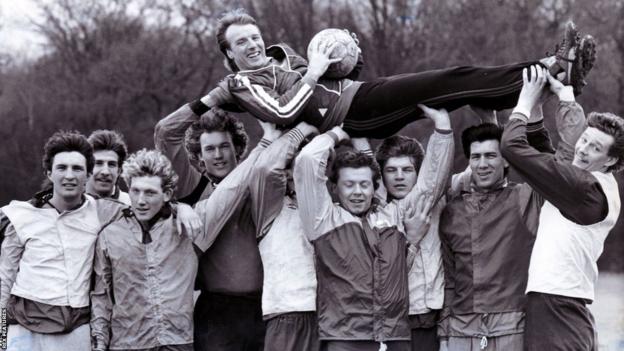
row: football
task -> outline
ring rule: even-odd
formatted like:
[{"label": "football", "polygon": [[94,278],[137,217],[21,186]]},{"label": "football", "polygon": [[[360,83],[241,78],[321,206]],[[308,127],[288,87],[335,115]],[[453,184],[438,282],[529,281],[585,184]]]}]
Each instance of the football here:
[{"label": "football", "polygon": [[335,47],[330,56],[330,58],[342,58],[342,60],[331,64],[324,75],[325,77],[334,78],[342,78],[348,75],[355,67],[358,59],[359,51],[358,45],[353,37],[348,33],[345,30],[333,28],[329,28],[318,32],[311,40],[308,47],[308,58],[312,47],[317,46],[321,43],[328,43],[338,42],[339,44]]}]

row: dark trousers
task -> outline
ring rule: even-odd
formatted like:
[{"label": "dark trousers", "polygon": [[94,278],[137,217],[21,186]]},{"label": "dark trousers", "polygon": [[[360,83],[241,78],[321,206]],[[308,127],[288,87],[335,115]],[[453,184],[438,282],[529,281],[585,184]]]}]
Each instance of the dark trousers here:
[{"label": "dark trousers", "polygon": [[261,310],[261,297],[244,297],[202,292],[196,303],[194,313],[194,341],[195,351],[263,351],[264,333],[265,333]]},{"label": "dark trousers", "polygon": [[379,78],[362,84],[355,95],[344,121],[344,130],[352,137],[364,137],[385,138],[395,134],[407,124],[424,117],[421,110],[415,105],[420,103],[436,109],[444,108],[451,111],[466,105],[475,105],[483,108],[498,110],[515,107],[522,85],[522,69],[539,62],[527,62],[516,64],[492,67],[478,67],[466,66],[391,76],[386,78]]},{"label": "dark trousers", "polygon": [[[321,341],[321,351],[380,351],[380,343],[373,341]],[[385,343],[387,347],[387,351],[410,351],[410,341],[389,341]]]},{"label": "dark trousers", "polygon": [[597,343],[593,317],[582,299],[532,292],[528,296],[526,315],[525,340],[525,349],[529,351],[588,351],[597,350]]},{"label": "dark trousers", "polygon": [[437,323],[439,319],[439,310],[435,310],[428,313],[414,315],[410,315],[409,317],[411,333],[411,351],[439,351],[440,345],[437,333]]},{"label": "dark trousers", "polygon": [[411,351],[438,351],[440,347],[439,341],[437,335],[437,327],[433,327],[429,328],[415,328],[411,329]]},{"label": "dark trousers", "polygon": [[318,325],[316,312],[296,312],[278,315],[266,321],[266,333],[265,338],[264,351],[319,351],[319,344]]}]

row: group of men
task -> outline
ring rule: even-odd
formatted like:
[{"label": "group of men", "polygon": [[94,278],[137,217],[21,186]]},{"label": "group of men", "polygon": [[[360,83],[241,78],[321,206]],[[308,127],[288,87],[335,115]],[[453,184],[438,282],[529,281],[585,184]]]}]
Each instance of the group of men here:
[{"label": "group of men", "polygon": [[[556,55],[538,61],[490,68],[464,67],[396,76],[365,82],[356,81],[361,64],[345,79],[329,79],[322,76],[333,61],[331,42],[312,49],[307,62],[284,44],[266,48],[254,19],[242,11],[226,13],[217,24],[217,40],[232,73],[207,95],[181,107],[155,126],[155,150],[143,149],[129,156],[122,136],[112,131],[96,131],[88,138],[76,132],[57,132],[44,146],[43,167],[49,184],[29,201],[14,201],[2,208],[2,248],[0,254],[0,306],[8,324],[8,350],[276,350],[344,351],[357,350],[594,350],[597,343],[593,318],[585,305],[592,302],[598,272],[596,262],[621,210],[618,189],[613,173],[624,165],[624,119],[609,113],[585,113],[575,100],[595,59],[593,38],[580,38],[571,24]],[[484,122],[461,132],[462,148],[470,166],[451,178],[454,138],[448,111],[466,105],[480,112]],[[435,128],[425,150],[416,139],[395,135],[405,124],[424,116],[432,120]],[[243,110],[258,118],[263,132],[262,140],[245,156],[249,140],[243,125],[229,112]],[[542,105],[551,98],[558,100],[555,118],[560,141],[555,150],[543,123]],[[498,126],[494,109],[514,108],[505,128]],[[511,165],[526,183],[515,184],[506,178]],[[384,138],[374,152],[366,138]],[[120,174],[129,189],[127,194],[118,189]]]}]

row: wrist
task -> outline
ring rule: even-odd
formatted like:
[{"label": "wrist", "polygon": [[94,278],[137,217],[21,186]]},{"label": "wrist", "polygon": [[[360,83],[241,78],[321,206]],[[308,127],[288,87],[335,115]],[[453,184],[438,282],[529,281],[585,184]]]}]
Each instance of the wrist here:
[{"label": "wrist", "polygon": [[513,108],[512,115],[517,114],[521,114],[527,121],[531,114],[531,106],[525,105],[527,104],[520,104],[520,102],[514,109]]},{"label": "wrist", "polygon": [[441,120],[436,120],[434,124],[434,127],[439,130],[451,130],[451,126],[450,119],[446,118]]},{"label": "wrist", "polygon": [[349,139],[349,135],[339,126],[336,126],[331,129],[331,131],[338,137],[338,141]]},{"label": "wrist", "polygon": [[281,135],[282,134],[271,132],[267,133],[264,133],[262,137],[262,139],[266,140],[267,141],[272,142],[278,139]]},{"label": "wrist", "polygon": [[320,78],[323,75],[316,71],[316,70],[308,68],[308,70],[304,76],[303,78],[305,79],[306,78],[312,81],[316,84],[316,83]]},{"label": "wrist", "polygon": [[536,105],[531,111],[528,121],[531,123],[539,122],[539,121],[543,120],[543,114],[542,105]]},{"label": "wrist", "polygon": [[560,101],[564,101],[571,102],[575,101],[575,99],[573,90],[572,86],[564,86],[564,87],[560,89],[557,93],[557,95]]},{"label": "wrist", "polygon": [[305,122],[301,122],[295,127],[305,136],[306,136],[310,135],[316,131],[316,128],[313,126]]},{"label": "wrist", "polygon": [[199,99],[202,103],[209,107],[210,108],[215,106],[214,101],[209,94],[204,96]]}]

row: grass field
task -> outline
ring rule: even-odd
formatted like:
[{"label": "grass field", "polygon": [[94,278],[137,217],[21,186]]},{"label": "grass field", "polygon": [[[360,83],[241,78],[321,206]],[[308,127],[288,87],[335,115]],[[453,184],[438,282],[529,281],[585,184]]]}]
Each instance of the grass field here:
[{"label": "grass field", "polygon": [[589,306],[596,320],[600,348],[599,351],[624,351],[624,274],[620,273],[608,273],[602,272],[599,277],[595,292],[595,300],[593,304]]}]

